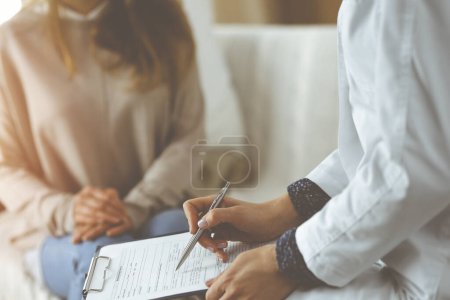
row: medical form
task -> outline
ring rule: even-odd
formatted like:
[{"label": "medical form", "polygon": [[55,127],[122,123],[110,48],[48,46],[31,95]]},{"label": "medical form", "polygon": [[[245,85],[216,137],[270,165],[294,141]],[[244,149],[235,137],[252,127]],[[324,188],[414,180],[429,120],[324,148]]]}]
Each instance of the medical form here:
[{"label": "medical form", "polygon": [[227,248],[230,260],[226,263],[222,263],[214,254],[197,244],[185,264],[177,272],[175,269],[181,254],[191,236],[188,232],[169,236],[107,246],[100,249],[94,269],[90,270],[91,274],[87,296],[87,300],[119,299],[128,300],[161,299],[161,298],[193,294],[206,290],[205,281],[215,277],[225,270],[228,265],[234,260],[239,253],[263,244],[246,244],[238,242],[230,242]]}]

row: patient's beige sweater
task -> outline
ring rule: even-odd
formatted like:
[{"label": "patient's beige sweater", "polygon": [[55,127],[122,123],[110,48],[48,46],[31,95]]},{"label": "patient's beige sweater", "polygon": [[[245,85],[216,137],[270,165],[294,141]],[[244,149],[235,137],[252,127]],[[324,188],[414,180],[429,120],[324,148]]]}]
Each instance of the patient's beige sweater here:
[{"label": "patient's beige sweater", "polygon": [[62,12],[65,34],[76,62],[77,73],[70,78],[47,33],[45,7],[34,6],[23,11],[0,29],[0,198],[7,211],[0,213],[0,232],[8,232],[8,238],[16,245],[23,249],[35,247],[47,234],[60,235],[70,233],[73,228],[72,213],[73,195],[85,186],[110,187],[118,189],[136,226],[140,225],[151,215],[162,208],[179,205],[190,186],[190,148],[203,134],[203,104],[196,69],[192,69],[174,93],[175,105],[171,110],[169,103],[171,93],[166,85],[159,86],[144,94],[130,91],[130,78],[125,72],[110,74],[102,69],[90,50],[90,27],[98,11],[84,17],[67,10]]}]

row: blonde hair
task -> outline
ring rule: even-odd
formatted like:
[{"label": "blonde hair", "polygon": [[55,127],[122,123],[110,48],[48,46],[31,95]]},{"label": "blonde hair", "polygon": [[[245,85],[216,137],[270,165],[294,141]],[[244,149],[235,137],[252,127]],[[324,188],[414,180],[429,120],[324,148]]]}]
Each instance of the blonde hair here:
[{"label": "blonde hair", "polygon": [[[165,80],[172,85],[176,85],[186,73],[193,63],[195,52],[193,37],[187,19],[182,10],[181,6],[177,0],[105,0],[109,3],[96,21],[92,33],[92,39],[94,43],[94,49],[105,50],[112,54],[109,60],[98,60],[106,70],[113,71],[125,67],[131,67],[133,76],[132,87],[138,90],[145,90]],[[46,0],[49,6],[48,17],[49,29],[56,48],[69,74],[73,76],[76,72],[76,65],[65,38],[58,10],[60,0]]]},{"label": "blonde hair", "polygon": [[58,10],[58,0],[48,0],[49,7],[48,14],[48,23],[51,35],[54,43],[60,56],[70,75],[73,75],[76,71],[74,60],[71,54],[66,41],[65,41],[60,22]]}]

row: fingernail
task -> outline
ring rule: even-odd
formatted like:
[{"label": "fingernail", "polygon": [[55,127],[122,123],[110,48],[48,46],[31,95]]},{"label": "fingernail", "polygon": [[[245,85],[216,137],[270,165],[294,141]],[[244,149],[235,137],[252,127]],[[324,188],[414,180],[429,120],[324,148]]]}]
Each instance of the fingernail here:
[{"label": "fingernail", "polygon": [[216,246],[219,246],[217,247],[222,249],[227,247],[227,243],[223,242],[224,243],[220,243]]},{"label": "fingernail", "polygon": [[198,222],[197,226],[198,224],[198,227],[202,229],[207,227],[208,225],[207,221],[203,219],[202,219]]},{"label": "fingernail", "polygon": [[206,248],[211,252],[214,253],[215,251],[215,249],[211,247]]}]

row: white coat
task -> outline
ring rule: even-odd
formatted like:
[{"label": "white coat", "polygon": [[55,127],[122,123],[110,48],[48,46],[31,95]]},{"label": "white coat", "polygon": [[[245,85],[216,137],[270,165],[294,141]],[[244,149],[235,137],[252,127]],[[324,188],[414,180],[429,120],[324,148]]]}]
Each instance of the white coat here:
[{"label": "white coat", "polygon": [[[323,288],[309,292],[297,292],[292,295],[307,299],[449,299],[445,289],[450,283],[450,250],[450,0],[344,0],[338,17],[339,48],[340,125],[338,149],[307,176],[333,197],[325,207],[296,231],[297,244],[309,268],[318,278],[339,289]],[[370,268],[379,258],[389,267],[378,273]]]}]

